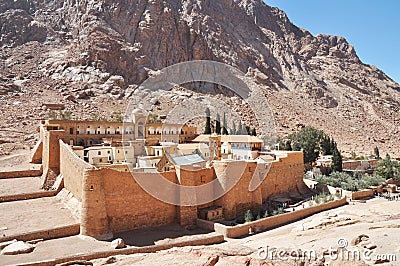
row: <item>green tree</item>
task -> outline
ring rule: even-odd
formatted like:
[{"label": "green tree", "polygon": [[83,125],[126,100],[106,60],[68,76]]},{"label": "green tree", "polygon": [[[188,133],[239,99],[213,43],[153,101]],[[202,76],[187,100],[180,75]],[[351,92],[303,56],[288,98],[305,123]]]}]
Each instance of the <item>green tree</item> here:
[{"label": "green tree", "polygon": [[227,126],[226,115],[224,112],[223,117],[223,122],[222,135],[228,135]]},{"label": "green tree", "polygon": [[232,135],[236,135],[237,131],[235,122],[233,120],[232,125],[232,127],[230,131],[231,131],[230,134]]},{"label": "green tree", "polygon": [[241,120],[239,122],[238,128],[236,134],[237,135],[241,135],[243,131],[243,126]]},{"label": "green tree", "polygon": [[60,114],[61,120],[70,120],[72,116],[72,112],[70,111],[60,111]]},{"label": "green tree", "polygon": [[221,127],[220,116],[217,112],[216,121],[215,131],[219,136],[221,133]]},{"label": "green tree", "polygon": [[111,116],[113,122],[119,122],[119,123],[123,122],[123,114],[122,116],[121,112],[113,112]]},{"label": "green tree", "polygon": [[206,111],[206,124],[204,134],[210,134],[212,133],[211,128],[211,123],[210,110],[207,106]]},{"label": "green tree", "polygon": [[321,152],[325,155],[332,155],[334,149],[333,144],[329,136],[325,136],[322,138],[321,145]]},{"label": "green tree", "polygon": [[247,126],[243,127],[245,128],[245,130],[244,134],[248,135],[252,135],[251,134],[250,126],[245,125]]},{"label": "green tree", "polygon": [[291,144],[292,149],[298,151],[303,150],[304,156],[304,162],[307,166],[311,166],[314,161],[319,157],[320,151],[320,145],[322,138],[324,135],[323,131],[318,130],[311,126],[307,126],[303,128],[302,127],[301,131],[294,133],[289,136]]},{"label": "green tree", "polygon": [[162,121],[160,120],[158,115],[153,113],[150,113],[147,118],[147,122],[145,123],[153,124],[162,123]]},{"label": "green tree", "polygon": [[379,159],[377,160],[382,159],[380,157],[379,148],[376,146],[374,149],[374,155],[375,159]]},{"label": "green tree", "polygon": [[380,160],[375,171],[376,174],[386,179],[395,178],[393,179],[400,180],[400,164],[396,161],[392,161],[390,156],[388,153],[385,158]]},{"label": "green tree", "polygon": [[58,119],[58,114],[53,110],[52,110],[48,112],[48,116],[50,120],[54,120]]},{"label": "green tree", "polygon": [[341,172],[342,170],[342,157],[340,152],[336,146],[333,151],[332,163],[331,168],[333,172]]}]

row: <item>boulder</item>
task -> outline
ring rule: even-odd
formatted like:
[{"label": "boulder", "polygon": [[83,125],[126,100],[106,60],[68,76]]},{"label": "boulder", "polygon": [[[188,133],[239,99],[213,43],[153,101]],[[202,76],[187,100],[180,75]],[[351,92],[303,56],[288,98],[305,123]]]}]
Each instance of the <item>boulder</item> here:
[{"label": "boulder", "polygon": [[76,98],[72,95],[66,95],[64,98],[65,100],[74,101]]},{"label": "boulder", "polygon": [[[1,242],[0,245],[0,250],[9,245],[17,242],[17,240],[15,239],[12,240],[4,242]],[[0,141],[1,143],[1,139]]]},{"label": "boulder", "polygon": [[363,247],[370,250],[377,248],[377,245],[373,244],[369,244]]},{"label": "boulder", "polygon": [[116,239],[111,242],[111,246],[112,248],[117,249],[124,248],[125,246],[125,244],[123,240],[124,239],[118,238]]},{"label": "boulder", "polygon": [[365,241],[369,239],[369,236],[362,234],[364,235],[360,235],[354,238],[351,242],[352,245],[355,246],[359,244],[360,242]]},{"label": "boulder", "polygon": [[33,246],[35,245],[25,243],[22,241],[17,241],[7,246],[1,251],[1,255],[14,255],[26,253],[29,253],[33,251],[35,247]]}]

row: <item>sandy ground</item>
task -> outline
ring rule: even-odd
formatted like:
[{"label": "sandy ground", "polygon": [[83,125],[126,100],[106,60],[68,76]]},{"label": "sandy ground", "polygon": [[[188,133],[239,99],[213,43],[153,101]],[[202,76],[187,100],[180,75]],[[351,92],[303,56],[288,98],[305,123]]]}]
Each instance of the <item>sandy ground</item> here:
[{"label": "sandy ground", "polygon": [[[102,265],[112,263],[116,265],[215,265],[259,265],[263,262],[274,263],[265,265],[323,265],[315,258],[321,256],[325,250],[334,249],[338,257],[335,259],[325,254],[325,265],[372,265],[376,262],[379,255],[390,257],[390,260],[381,265],[400,265],[400,201],[388,201],[383,199],[375,198],[364,203],[358,202],[353,202],[349,205],[316,214],[300,221],[265,232],[238,239],[229,239],[221,244],[206,246],[175,248],[154,253],[139,254],[106,258],[90,261],[95,265]],[[29,254],[12,256],[0,255],[0,265],[9,265],[91,252],[111,250],[110,243],[106,241],[98,241],[89,237],[74,236],[39,242],[33,252]],[[188,233],[176,226],[169,226],[146,230],[138,230],[113,236],[125,238],[129,246],[141,246],[161,243]],[[19,224],[31,224],[32,220],[50,225],[47,221],[56,217],[61,218],[56,211],[52,215],[42,212],[35,218],[20,218],[28,217],[40,209],[40,204],[36,204],[32,212],[13,214],[14,212],[4,215],[2,208],[6,205],[0,204],[0,221],[7,219],[14,222],[15,228]],[[277,251],[285,251],[289,253],[300,250],[304,252],[315,252],[315,256],[303,263],[290,258],[286,255],[279,257]],[[64,208],[60,203],[48,201],[42,208],[48,204],[59,210]],[[344,247],[351,252],[359,252],[360,260],[352,255],[356,253],[344,253],[345,249],[339,249],[339,245]],[[366,235],[363,241],[355,245],[351,242],[361,235]],[[14,205],[4,209],[9,210],[21,209],[21,206]],[[365,251],[370,251],[367,257],[363,255]],[[46,220],[40,220],[38,216],[46,217]],[[14,202],[19,204],[23,202]]]},{"label": "sandy ground", "polygon": [[42,198],[27,200],[0,203],[0,236],[5,236],[16,235],[29,232],[41,230],[48,230],[55,227],[64,226],[75,224],[78,222],[67,208],[55,197],[45,197],[47,198]]},{"label": "sandy ground", "polygon": [[[27,254],[13,255],[0,255],[0,265],[11,265],[57,258],[93,252],[110,251],[114,250],[110,245],[111,240],[107,241],[98,241],[91,237],[83,236],[72,236],[56,239],[42,241],[37,244],[33,252]],[[120,237],[123,238],[127,247],[136,247],[159,244],[163,244],[175,238],[183,237],[187,238],[188,235],[195,235],[205,233],[203,230],[198,230],[188,231],[177,225],[169,225],[150,229],[138,230],[117,234],[114,235],[113,239]]]},{"label": "sandy ground", "polygon": [[[380,265],[400,265],[400,201],[389,201],[382,199],[376,198],[370,200],[365,203],[353,202],[349,205],[316,214],[303,220],[268,231],[239,239],[231,239],[221,244],[208,246],[176,248],[149,254],[139,254],[128,256],[117,256],[108,260],[115,261],[115,265],[155,265],[159,264],[168,265],[209,265],[210,260],[217,260],[216,265],[254,265],[258,265],[262,262],[271,262],[275,265],[324,265],[317,259],[322,256],[324,251],[330,249],[334,251],[330,257],[327,253],[325,258],[325,265],[373,265],[378,261],[379,256],[389,258],[387,262]],[[296,261],[284,253],[280,258],[277,254],[281,251],[285,251],[289,254],[296,251],[300,254],[310,254],[310,261],[301,257]],[[366,235],[363,241],[354,246],[351,241],[361,235]],[[94,265],[102,265],[107,259],[93,260]]]},{"label": "sandy ground", "polygon": [[42,191],[41,186],[42,180],[38,177],[26,177],[22,178],[16,178],[4,179],[0,179],[0,196],[17,195],[21,194],[38,192]]},{"label": "sandy ground", "polygon": [[13,151],[10,155],[6,155],[0,156],[0,171],[8,171],[23,170],[30,169],[30,165],[29,161],[30,159],[31,151],[27,150],[20,149]]},{"label": "sandy ground", "polygon": [[67,237],[39,242],[32,253],[15,255],[0,255],[0,265],[13,265],[44,260],[51,259],[58,257],[68,256],[73,255],[91,252],[97,252],[111,250],[109,242],[104,242],[95,240],[94,238],[78,236],[70,236],[72,237]]}]

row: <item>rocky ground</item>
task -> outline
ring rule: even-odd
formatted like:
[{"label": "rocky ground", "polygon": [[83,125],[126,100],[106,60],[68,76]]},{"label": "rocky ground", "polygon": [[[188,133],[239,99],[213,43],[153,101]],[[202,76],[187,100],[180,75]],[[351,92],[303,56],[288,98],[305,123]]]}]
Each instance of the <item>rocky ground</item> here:
[{"label": "rocky ground", "polygon": [[[389,265],[399,265],[400,255],[400,229],[399,225],[400,219],[400,202],[377,199],[373,199],[364,203],[354,202],[349,205],[332,210],[323,212],[297,222],[266,232],[257,234],[240,239],[231,239],[224,243],[210,246],[174,248],[169,250],[148,254],[137,254],[129,256],[119,256],[91,261],[95,265],[111,264],[116,265],[148,265],[152,264],[175,265],[304,265],[372,265],[376,264]],[[325,253],[324,259],[320,259],[310,256],[310,260],[300,256],[295,261],[295,254],[307,254],[307,251],[314,251],[322,258]],[[348,251],[359,251],[362,258],[348,256],[340,247],[345,245]],[[267,259],[258,256],[266,256],[261,250],[265,250],[269,252]],[[336,250],[331,257],[326,251],[330,249]],[[279,258],[277,254],[281,251],[288,252]],[[379,259],[384,257],[392,259]],[[271,260],[272,255],[275,259]]]},{"label": "rocky ground", "polygon": [[[268,231],[237,239],[227,239],[224,243],[205,246],[191,246],[174,248],[153,253],[141,253],[130,255],[120,255],[86,261],[77,261],[62,265],[215,265],[291,265],[295,266],[304,265],[327,265],[331,266],[364,265],[399,265],[400,255],[400,233],[400,202],[376,198],[363,202],[352,202],[348,205],[313,215],[305,219]],[[1,265],[11,265],[93,252],[109,251],[113,250],[108,241],[98,241],[90,237],[72,236],[50,240],[39,241],[33,245],[34,250],[27,254],[15,255],[0,255]],[[126,238],[130,246],[134,243],[139,246],[149,245],[148,241],[156,243],[168,243],[174,239],[173,235],[182,233],[177,226],[166,227],[159,232],[155,229],[135,232],[132,236],[122,235],[118,237]],[[46,224],[37,217],[28,223],[38,222]],[[25,230],[15,226],[16,230]]]}]

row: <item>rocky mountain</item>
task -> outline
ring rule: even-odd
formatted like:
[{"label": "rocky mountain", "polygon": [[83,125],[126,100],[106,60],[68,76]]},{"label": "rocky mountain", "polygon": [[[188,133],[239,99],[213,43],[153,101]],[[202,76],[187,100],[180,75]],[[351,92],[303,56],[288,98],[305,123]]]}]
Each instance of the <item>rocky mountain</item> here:
[{"label": "rocky mountain", "polygon": [[[340,148],[346,153],[370,154],[375,146],[396,156],[400,156],[400,86],[376,67],[362,63],[357,55],[355,48],[342,37],[319,34],[315,37],[306,30],[293,25],[283,11],[267,5],[260,0],[124,0],[68,0],[64,1],[46,0],[3,0],[0,4],[0,99],[2,106],[0,136],[3,152],[16,148],[19,141],[32,145],[37,136],[24,134],[33,131],[39,120],[50,115],[43,103],[63,103],[72,114],[72,118],[89,118],[108,117],[117,110],[123,111],[132,91],[155,71],[173,64],[190,60],[213,60],[230,64],[253,78],[266,95],[273,110],[279,135],[284,136],[304,125],[312,125],[325,131],[337,140]],[[208,92],[225,101],[242,114],[242,118],[250,124],[252,116],[239,100],[223,91],[210,86],[205,89],[200,87],[184,97],[194,97]],[[185,88],[177,88],[165,96],[166,100],[158,107],[160,113],[175,101],[170,98]]]}]

